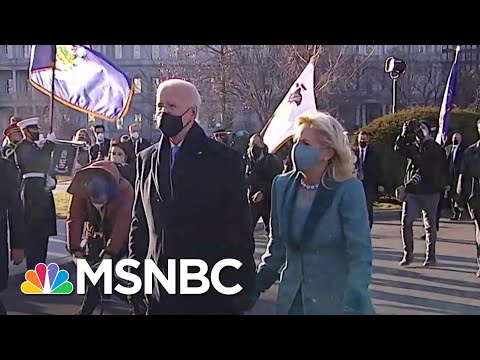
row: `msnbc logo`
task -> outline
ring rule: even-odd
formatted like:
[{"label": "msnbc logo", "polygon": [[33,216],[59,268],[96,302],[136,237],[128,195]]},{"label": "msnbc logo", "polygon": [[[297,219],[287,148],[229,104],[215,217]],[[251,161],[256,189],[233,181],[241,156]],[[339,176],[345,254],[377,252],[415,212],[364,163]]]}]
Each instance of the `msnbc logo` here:
[{"label": "msnbc logo", "polygon": [[35,270],[28,270],[25,274],[25,280],[21,285],[21,290],[24,294],[33,295],[43,294],[62,295],[67,295],[73,293],[73,285],[69,280],[69,273],[65,270],[59,270],[59,266],[55,263],[52,263],[47,266],[42,263],[36,265]]}]

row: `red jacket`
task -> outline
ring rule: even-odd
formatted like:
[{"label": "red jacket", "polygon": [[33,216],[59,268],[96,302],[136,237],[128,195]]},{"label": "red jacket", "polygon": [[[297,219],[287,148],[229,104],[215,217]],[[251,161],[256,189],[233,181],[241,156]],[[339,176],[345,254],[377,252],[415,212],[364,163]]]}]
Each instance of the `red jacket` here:
[{"label": "red jacket", "polygon": [[113,162],[104,160],[96,162],[80,170],[75,174],[71,184],[67,190],[72,196],[66,221],[67,237],[67,244],[69,251],[76,251],[80,246],[82,239],[84,224],[86,225],[86,239],[91,238],[98,229],[99,225],[99,218],[97,209],[92,205],[87,196],[85,186],[87,182],[93,174],[100,172],[108,173],[118,185],[118,190],[115,196],[105,206],[105,223],[109,224],[103,228],[107,241],[111,243],[106,249],[107,253],[116,254],[127,246],[132,218],[132,211],[134,199],[134,194],[132,185],[125,179],[120,174],[116,166]]}]

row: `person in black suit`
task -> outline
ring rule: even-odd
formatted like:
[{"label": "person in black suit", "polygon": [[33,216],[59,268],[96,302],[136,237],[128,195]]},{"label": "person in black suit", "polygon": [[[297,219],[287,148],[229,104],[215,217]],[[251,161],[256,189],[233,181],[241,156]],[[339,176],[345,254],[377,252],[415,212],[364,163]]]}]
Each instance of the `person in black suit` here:
[{"label": "person in black suit", "polygon": [[92,130],[95,136],[96,143],[91,146],[89,150],[90,162],[92,162],[107,159],[110,147],[110,139],[105,138],[104,132],[105,134],[105,129],[104,125],[101,124],[92,126]]},{"label": "person in black suit", "polygon": [[151,142],[145,139],[140,136],[140,129],[138,124],[131,124],[129,127],[129,135],[127,141],[123,142],[128,149],[129,153],[134,155],[128,158],[128,164],[135,165],[135,160],[139,152],[151,146]]},{"label": "person in black suit", "polygon": [[361,131],[358,136],[358,146],[354,147],[354,152],[357,159],[356,167],[358,179],[362,181],[366,197],[370,224],[371,229],[373,225],[373,204],[377,199],[380,193],[384,193],[384,184],[382,166],[381,161],[374,149],[369,145],[370,139],[370,133],[363,131]]},{"label": "person in black suit", "polygon": [[[24,257],[24,250],[26,243],[26,235],[25,230],[26,228],[20,195],[20,186],[18,174],[18,170],[13,161],[8,160],[0,157],[0,173],[2,177],[2,183],[0,187],[0,285],[0,293],[8,287],[9,267],[9,259],[16,265],[22,264]],[[6,315],[6,310],[0,298],[0,315]]]},{"label": "person in black suit", "polygon": [[462,143],[462,136],[459,132],[452,135],[452,144],[447,146],[446,146],[445,150],[448,158],[449,170],[448,197],[452,211],[452,215],[451,220],[461,220],[462,214],[462,210],[458,206],[456,202],[456,198],[455,194],[457,186],[460,173],[464,150],[465,150]]},{"label": "person in black suit", "polygon": [[[168,294],[157,279],[153,279],[153,293],[143,298],[143,292],[131,296],[130,300],[135,309],[134,314],[140,314],[145,302],[148,314],[243,314],[251,305],[255,272],[254,252],[255,247],[248,204],[243,162],[240,154],[233,149],[208,137],[196,121],[201,101],[198,91],[193,84],[183,80],[173,79],[161,83],[157,91],[157,119],[162,135],[158,143],[140,152],[137,158],[137,173],[134,208],[129,243],[129,258],[143,263],[145,259],[151,259],[162,271],[166,271],[167,259],[200,259],[206,262],[209,270],[205,276],[210,280],[210,270],[218,261],[227,258],[238,259],[242,264],[241,269],[225,268],[220,275],[221,284],[229,287],[239,283],[243,289],[239,294],[230,296],[220,294],[212,285],[204,295],[191,295]],[[129,270],[143,278],[143,266]],[[177,292],[179,279],[177,274]]]}]

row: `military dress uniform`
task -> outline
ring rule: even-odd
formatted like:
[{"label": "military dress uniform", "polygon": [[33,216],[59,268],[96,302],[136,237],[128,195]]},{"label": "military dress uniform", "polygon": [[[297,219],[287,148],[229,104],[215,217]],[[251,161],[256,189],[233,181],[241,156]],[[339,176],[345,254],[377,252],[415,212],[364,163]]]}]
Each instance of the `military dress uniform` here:
[{"label": "military dress uniform", "polygon": [[17,123],[12,123],[4,130],[5,142],[5,143],[2,149],[2,157],[3,157],[9,160],[14,161],[14,156],[15,148],[17,144],[11,141],[10,138],[11,135],[18,132],[21,132],[20,128],[18,127]]},{"label": "military dress uniform", "polygon": [[[16,147],[15,152],[15,161],[20,171],[21,181],[21,197],[27,230],[27,238],[25,250],[26,260],[28,269],[33,269],[39,263],[45,263],[47,254],[49,237],[57,235],[56,224],[56,213],[54,200],[52,191],[55,187],[56,182],[51,175],[51,164],[52,154],[56,145],[48,140],[41,146],[27,139],[23,139]],[[21,121],[17,124],[22,130],[31,126],[38,126],[38,117]]]}]

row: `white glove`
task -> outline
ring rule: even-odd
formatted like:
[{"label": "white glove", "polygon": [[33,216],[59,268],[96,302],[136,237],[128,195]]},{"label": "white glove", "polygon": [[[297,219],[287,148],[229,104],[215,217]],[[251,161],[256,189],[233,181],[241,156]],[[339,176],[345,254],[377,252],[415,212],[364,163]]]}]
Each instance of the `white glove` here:
[{"label": "white glove", "polygon": [[35,141],[36,144],[40,149],[43,148],[44,144],[45,144],[46,140],[43,134],[39,134],[39,139]]},{"label": "white glove", "polygon": [[47,134],[46,140],[51,142],[55,142],[57,140],[54,132]]}]

